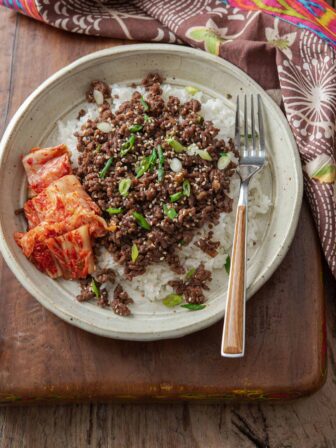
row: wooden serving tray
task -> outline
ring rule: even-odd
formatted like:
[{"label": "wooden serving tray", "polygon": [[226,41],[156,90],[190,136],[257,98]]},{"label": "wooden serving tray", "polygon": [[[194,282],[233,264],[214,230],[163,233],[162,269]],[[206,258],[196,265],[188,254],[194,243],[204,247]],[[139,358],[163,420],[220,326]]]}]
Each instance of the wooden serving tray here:
[{"label": "wooden serving tray", "polygon": [[[325,377],[325,318],[320,249],[310,214],[304,205],[295,239],[291,249],[280,267],[269,282],[249,301],[247,308],[247,333],[246,356],[242,359],[224,359],[220,357],[221,322],[207,329],[180,339],[146,343],[115,341],[89,334],[65,323],[47,311],[23,289],[1,259],[0,326],[0,403],[20,403],[92,400],[154,400],[281,399],[298,397],[312,392],[321,386]],[[0,97],[2,119],[0,124],[2,128],[28,94],[48,76],[66,64],[85,54],[100,49],[125,43],[121,41],[65,33],[19,15],[8,13],[0,15],[0,46],[4,70],[0,71],[3,93]],[[36,65],[35,61],[48,61]]]},{"label": "wooden serving tray", "polygon": [[325,377],[325,324],[323,286],[319,245],[308,208],[304,204],[295,238],[289,253],[278,270],[262,289],[249,302],[247,308],[247,333],[246,356],[242,359],[224,359],[220,357],[221,322],[205,330],[179,339],[145,343],[112,340],[87,333],[64,322],[47,311],[23,289],[3,262],[1,268],[2,280],[0,326],[0,403],[18,403],[97,400],[101,401],[118,400],[186,400],[288,399],[310,394],[322,385]]}]

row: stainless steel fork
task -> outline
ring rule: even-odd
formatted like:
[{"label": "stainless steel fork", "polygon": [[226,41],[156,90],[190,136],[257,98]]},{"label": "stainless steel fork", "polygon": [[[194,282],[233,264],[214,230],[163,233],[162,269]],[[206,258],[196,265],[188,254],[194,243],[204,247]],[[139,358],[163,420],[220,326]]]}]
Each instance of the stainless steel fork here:
[{"label": "stainless steel fork", "polygon": [[243,132],[241,131],[240,122],[240,101],[238,96],[237,99],[235,129],[235,144],[240,153],[239,172],[241,180],[240,191],[236,215],[236,219],[232,251],[228,290],[221,349],[221,355],[225,357],[240,357],[244,356],[245,344],[245,313],[246,291],[246,259],[247,219],[248,191],[250,181],[254,174],[258,172],[264,165],[266,156],[261,99],[260,95],[257,96],[258,112],[258,135],[256,131],[256,123],[254,107],[255,98],[251,94],[251,105],[250,116],[251,130],[249,134],[247,98],[245,94],[244,99],[244,123]]}]

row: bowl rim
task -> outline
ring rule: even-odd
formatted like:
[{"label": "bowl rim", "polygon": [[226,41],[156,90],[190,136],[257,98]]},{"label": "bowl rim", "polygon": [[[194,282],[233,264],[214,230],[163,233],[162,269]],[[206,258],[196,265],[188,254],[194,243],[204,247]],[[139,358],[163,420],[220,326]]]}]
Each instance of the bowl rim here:
[{"label": "bowl rim", "polygon": [[[93,52],[79,58],[55,72],[39,85],[24,101],[19,107],[7,126],[0,143],[0,168],[6,153],[6,148],[11,136],[15,129],[18,121],[36,98],[56,81],[83,64],[93,60],[98,60],[104,57],[127,53],[131,50],[139,50],[148,52],[156,51],[180,53],[182,55],[188,54],[204,61],[208,60],[229,68],[234,73],[238,73],[240,77],[244,77],[254,89],[264,94],[266,93],[262,87],[241,69],[230,62],[201,50],[179,45],[168,44],[144,43],[142,44],[131,44],[113,47]],[[4,234],[2,218],[0,216],[0,250],[8,266],[25,289],[31,294],[45,307],[50,311],[67,322],[92,333],[117,339],[135,340],[144,341],[180,337],[207,327],[224,317],[224,312],[220,315],[209,316],[201,321],[191,323],[174,331],[170,330],[154,334],[150,332],[140,335],[136,332],[128,332],[122,333],[118,331],[101,329],[92,324],[81,320],[68,313],[63,309],[53,308],[52,303],[46,302],[40,298],[40,293],[33,280],[26,276],[16,276],[18,263],[12,255]],[[277,111],[278,117],[287,131],[287,135],[292,145],[296,171],[295,188],[296,193],[292,208],[292,213],[287,221],[289,230],[286,236],[285,244],[280,247],[265,274],[256,281],[247,291],[247,300],[251,297],[271,276],[279,266],[287,252],[294,237],[298,222],[303,194],[303,179],[299,154],[295,140],[286,117],[277,104],[267,95],[269,105]]]}]

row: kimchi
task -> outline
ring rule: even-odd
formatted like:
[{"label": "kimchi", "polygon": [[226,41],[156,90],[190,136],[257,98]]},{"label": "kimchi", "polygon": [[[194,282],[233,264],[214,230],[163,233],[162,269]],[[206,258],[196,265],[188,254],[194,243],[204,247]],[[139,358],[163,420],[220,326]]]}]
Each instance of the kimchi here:
[{"label": "kimchi", "polygon": [[92,239],[104,236],[108,228],[106,222],[101,216],[101,211],[84,190],[77,177],[71,174],[71,169],[69,153],[65,145],[58,146],[44,149],[34,148],[23,160],[28,180],[29,199],[24,206],[24,211],[28,224],[28,232],[16,232],[14,237],[18,245],[29,260],[33,262],[38,269],[53,278],[77,279],[86,277],[94,271],[95,267],[92,246]]}]

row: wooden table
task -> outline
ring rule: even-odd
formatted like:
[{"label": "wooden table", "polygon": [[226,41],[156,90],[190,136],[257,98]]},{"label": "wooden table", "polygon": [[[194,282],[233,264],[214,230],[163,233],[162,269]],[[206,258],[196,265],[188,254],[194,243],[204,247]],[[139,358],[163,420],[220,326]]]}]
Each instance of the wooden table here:
[{"label": "wooden table", "polygon": [[[0,409],[0,447],[50,447],[55,448],[68,446],[117,447],[198,447],[238,446],[243,447],[336,447],[336,377],[334,320],[336,315],[335,297],[336,285],[326,269],[327,312],[328,320],[329,371],[326,384],[321,390],[311,397],[284,405],[259,404],[255,405],[190,405],[186,404],[172,405],[106,405],[96,404],[46,407],[4,408]],[[68,39],[75,39],[77,44],[76,51],[65,51],[60,44],[61,32],[5,10],[0,9],[0,33],[1,63],[0,67],[1,91],[0,101],[1,109],[1,132],[23,98],[51,73],[82,54],[84,48],[87,53],[95,49],[95,39],[70,34]],[[53,43],[54,52],[48,61],[38,61],[39,47],[47,39]],[[16,71],[18,59],[26,68],[25,77]],[[39,72],[40,79],[34,78],[34,64],[32,60],[43,67]],[[113,42],[107,39],[101,39],[102,46],[112,46]]]}]

